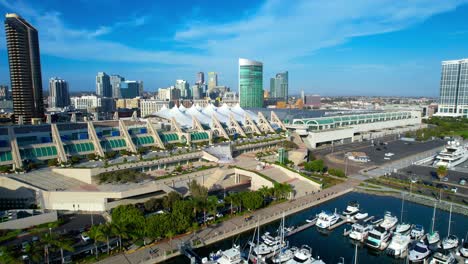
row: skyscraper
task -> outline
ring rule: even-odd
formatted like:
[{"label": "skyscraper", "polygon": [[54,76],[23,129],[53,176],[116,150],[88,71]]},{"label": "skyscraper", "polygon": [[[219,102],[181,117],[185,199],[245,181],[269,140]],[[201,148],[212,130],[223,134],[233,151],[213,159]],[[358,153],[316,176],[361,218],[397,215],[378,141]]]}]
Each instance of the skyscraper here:
[{"label": "skyscraper", "polygon": [[205,80],[204,79],[204,72],[198,72],[197,75],[197,80],[196,84],[204,84]]},{"label": "skyscraper", "polygon": [[97,76],[96,77],[96,93],[98,96],[105,97],[112,97],[113,95],[112,87],[110,81],[110,77],[104,72],[98,72]]},{"label": "skyscraper", "polygon": [[7,85],[0,85],[0,100],[10,100],[10,95],[9,90]]},{"label": "skyscraper", "polygon": [[275,98],[287,101],[288,97],[288,71],[286,71],[282,73],[277,73],[275,77],[270,79],[270,98]]},{"label": "skyscraper", "polygon": [[180,97],[183,98],[187,98],[185,99],[191,98],[191,92],[189,88],[189,83],[185,80],[176,80],[175,87],[180,90]]},{"label": "skyscraper", "polygon": [[70,105],[70,99],[68,83],[64,80],[56,77],[52,77],[54,78],[49,79],[49,107],[54,108],[60,108],[65,107]]},{"label": "skyscraper", "polygon": [[240,107],[263,107],[263,64],[260,62],[239,58],[239,91]]},{"label": "skyscraper", "polygon": [[440,100],[439,109],[437,115],[442,116],[450,116],[454,117],[459,116],[468,117],[468,59],[457,60],[443,61],[442,64],[441,80],[440,85]]},{"label": "skyscraper", "polygon": [[124,98],[129,99],[134,98],[140,96],[140,89],[141,91],[140,85],[142,85],[142,82],[140,81],[132,81],[128,80],[121,83],[120,84],[120,90],[121,98]]},{"label": "skyscraper", "polygon": [[113,74],[115,75],[110,75],[110,82],[112,89],[112,97],[115,98],[122,98],[120,88],[121,90],[121,83],[125,81],[125,78],[119,75]]},{"label": "skyscraper", "polygon": [[16,14],[6,14],[5,22],[6,40],[8,52],[13,103],[13,111],[15,115],[15,122],[18,122],[19,117],[22,116],[25,123],[34,123],[43,118],[44,113],[42,87],[42,83],[38,32],[34,27],[25,20]]},{"label": "skyscraper", "polygon": [[216,72],[208,72],[208,91],[210,91],[216,87],[217,85],[218,87],[218,77]]}]

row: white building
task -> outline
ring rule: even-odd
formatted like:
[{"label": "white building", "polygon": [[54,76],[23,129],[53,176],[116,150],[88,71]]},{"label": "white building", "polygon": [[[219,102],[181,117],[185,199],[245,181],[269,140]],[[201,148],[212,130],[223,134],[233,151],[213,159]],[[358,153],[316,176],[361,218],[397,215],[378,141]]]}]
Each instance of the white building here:
[{"label": "white building", "polygon": [[191,93],[189,87],[189,83],[185,80],[176,80],[175,87],[180,90],[180,97],[183,98],[190,98],[192,97],[190,93]]},{"label": "white building", "polygon": [[141,99],[140,102],[140,106],[141,116],[144,117],[156,112],[160,111],[163,107],[169,108],[169,102],[155,99]]},{"label": "white building", "polygon": [[87,110],[92,109],[101,108],[101,111],[105,112],[109,112],[114,110],[114,102],[112,98],[103,97],[99,97],[94,95],[86,95],[84,96],[76,97],[72,97],[71,100],[71,104],[75,109],[82,110]]},{"label": "white building", "polygon": [[467,118],[468,116],[468,59],[457,60],[443,61],[442,64],[441,80],[440,85],[440,103],[438,109],[438,113],[435,115],[442,116],[458,117],[461,116]]}]

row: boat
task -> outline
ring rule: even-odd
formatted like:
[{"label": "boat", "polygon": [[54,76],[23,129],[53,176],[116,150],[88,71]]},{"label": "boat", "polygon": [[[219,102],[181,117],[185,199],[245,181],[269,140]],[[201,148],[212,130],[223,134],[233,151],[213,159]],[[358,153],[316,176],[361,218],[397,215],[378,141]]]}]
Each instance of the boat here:
[{"label": "boat", "polygon": [[354,218],[357,220],[362,220],[368,217],[368,213],[364,212],[358,212],[358,213],[354,215]]},{"label": "boat", "polygon": [[383,221],[378,225],[387,230],[388,230],[392,229],[398,222],[398,220],[396,216],[392,216],[390,212],[386,212],[384,216]]},{"label": "boat", "polygon": [[283,245],[284,247],[284,243],[279,236],[275,237],[271,236],[267,231],[262,237],[262,242],[256,245],[253,250],[256,256],[261,257],[269,254],[279,250]]},{"label": "boat", "polygon": [[311,218],[307,218],[306,221],[307,223],[311,223],[315,221],[316,221],[316,217],[309,217]]},{"label": "boat", "polygon": [[284,263],[289,264],[325,264],[322,260],[318,259],[314,259],[312,256],[312,252],[311,248],[305,245],[304,245],[295,253],[293,258]]},{"label": "boat", "polygon": [[408,259],[412,262],[421,262],[427,259],[429,256],[431,252],[426,244],[425,244],[421,242],[417,242],[411,249],[409,252]]},{"label": "boat", "polygon": [[355,214],[359,212],[359,203],[356,201],[353,201],[349,202],[345,210],[344,212],[343,210],[343,215],[345,215],[346,216]]},{"label": "boat", "polygon": [[450,234],[452,209],[452,203],[450,206],[449,219],[448,226],[448,230],[447,237],[443,239],[442,244],[442,248],[446,250],[452,249],[458,247],[459,241],[458,237],[455,236]]},{"label": "boat", "polygon": [[461,256],[468,259],[468,241],[465,240],[462,244],[462,245],[459,250]]},{"label": "boat", "polygon": [[273,263],[284,263],[293,258],[298,249],[297,247],[293,247],[289,248],[285,248],[281,250],[280,251],[272,260]]},{"label": "boat", "polygon": [[462,145],[459,141],[455,140],[451,141],[448,141],[445,147],[435,158],[433,165],[435,167],[444,166],[447,168],[452,168],[468,160],[468,150],[466,145]]},{"label": "boat", "polygon": [[224,251],[217,251],[219,252],[213,254],[212,256],[210,253],[210,258],[203,258],[202,261],[203,264],[248,264],[247,260],[241,257],[241,253],[240,249],[238,245],[234,245],[233,247]]},{"label": "boat", "polygon": [[416,224],[416,226],[415,224],[411,230],[410,234],[412,239],[418,240],[424,236],[424,227],[422,225]]},{"label": "boat", "polygon": [[349,235],[349,236],[351,239],[363,242],[367,237],[369,232],[373,229],[373,226],[369,224],[362,223],[356,223],[352,225],[350,234]]},{"label": "boat", "polygon": [[336,213],[337,212],[333,213],[329,211],[322,211],[318,216],[318,218],[316,224],[317,227],[324,229],[328,228],[336,223],[340,218],[340,216]]},{"label": "boat", "polygon": [[411,239],[409,235],[405,234],[395,234],[392,238],[392,239],[387,248],[386,253],[391,256],[396,257],[402,257],[404,253],[408,250],[408,247],[411,242]]},{"label": "boat", "polygon": [[437,203],[434,203],[434,207],[432,221],[431,228],[431,232],[428,233],[426,237],[427,241],[430,246],[437,244],[440,240],[440,236],[438,231],[434,231],[435,222],[436,210]]},{"label": "boat", "polygon": [[437,252],[430,258],[429,263],[430,264],[454,264],[456,263],[456,259],[452,253],[450,252],[445,253],[445,254],[441,252]]},{"label": "boat", "polygon": [[396,226],[395,231],[397,233],[402,234],[406,234],[411,228],[412,227],[411,224],[403,222],[404,203],[404,195],[402,192],[402,201],[400,219],[400,223]]},{"label": "boat", "polygon": [[377,249],[383,250],[385,247],[386,241],[387,243],[390,238],[391,234],[388,230],[384,228],[379,225],[371,230],[368,234],[366,241],[366,245],[372,248]]}]

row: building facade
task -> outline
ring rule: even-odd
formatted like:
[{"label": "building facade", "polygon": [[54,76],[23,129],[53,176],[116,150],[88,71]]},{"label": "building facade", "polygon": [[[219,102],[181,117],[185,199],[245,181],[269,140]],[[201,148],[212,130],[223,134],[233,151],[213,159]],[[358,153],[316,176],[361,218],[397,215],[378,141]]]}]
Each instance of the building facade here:
[{"label": "building facade", "polygon": [[203,89],[201,84],[191,85],[191,94],[193,99],[198,100],[196,99],[201,99],[203,96]]},{"label": "building facade", "polygon": [[116,108],[119,109],[126,109],[124,108],[131,109],[136,109],[140,108],[140,98],[133,98],[131,99],[118,99],[116,102]]},{"label": "building facade", "polygon": [[143,88],[140,88],[140,84],[142,87],[142,82],[140,81],[132,81],[128,80],[123,82],[120,84],[120,92],[121,98],[128,99],[134,98],[140,96],[140,90]]},{"label": "building facade", "polygon": [[277,73],[275,77],[270,79],[270,98],[279,98],[285,101],[289,100],[288,99],[288,91],[289,87],[288,82],[288,71],[286,71],[282,73]]},{"label": "building facade", "polygon": [[176,80],[175,87],[180,90],[180,97],[186,99],[188,99],[192,97],[191,94],[191,92],[189,88],[189,83],[185,80]]},{"label": "building facade", "polygon": [[110,75],[110,82],[112,89],[112,97],[115,98],[121,98],[121,93],[120,91],[121,87],[121,83],[125,81],[125,78],[119,75]]},{"label": "building facade", "polygon": [[197,75],[197,79],[196,84],[204,84],[205,82],[204,76],[204,72],[198,72]]},{"label": "building facade", "polygon": [[100,97],[93,95],[86,95],[88,96],[72,97],[71,98],[71,104],[75,109],[82,110],[102,112],[111,112],[115,110],[115,104],[113,99],[109,97]]},{"label": "building facade", "polygon": [[208,91],[212,90],[213,89],[217,86],[218,86],[218,77],[216,72],[208,72]]},{"label": "building facade", "polygon": [[110,81],[110,77],[104,72],[98,72],[97,76],[96,77],[96,93],[98,96],[105,97],[112,97],[112,87]]},{"label": "building facade", "polygon": [[35,28],[17,14],[6,14],[5,22],[6,40],[8,54],[13,103],[13,109],[15,116],[15,121],[17,124],[21,115],[23,123],[35,123],[44,117],[42,82],[38,32]]},{"label": "building facade", "polygon": [[305,106],[308,106],[318,108],[321,106],[321,99],[320,95],[304,95],[303,98],[303,102]]},{"label": "building facade", "polygon": [[70,101],[69,88],[68,83],[64,80],[56,77],[52,77],[54,78],[49,79],[49,107],[52,108],[61,108],[65,107],[70,106]]},{"label": "building facade", "polygon": [[263,107],[263,64],[260,62],[240,58],[239,61],[239,89],[240,107]]},{"label": "building facade", "polygon": [[10,98],[10,94],[9,89],[7,85],[0,85],[0,100],[8,100],[12,99]]},{"label": "building facade", "polygon": [[437,116],[463,117],[468,118],[468,59],[463,59],[459,60],[442,61],[442,68],[440,86],[440,99]]},{"label": "building facade", "polygon": [[140,105],[141,117],[145,117],[159,111],[164,107],[169,108],[171,103],[167,101],[163,101],[155,99],[141,99],[140,101]]}]

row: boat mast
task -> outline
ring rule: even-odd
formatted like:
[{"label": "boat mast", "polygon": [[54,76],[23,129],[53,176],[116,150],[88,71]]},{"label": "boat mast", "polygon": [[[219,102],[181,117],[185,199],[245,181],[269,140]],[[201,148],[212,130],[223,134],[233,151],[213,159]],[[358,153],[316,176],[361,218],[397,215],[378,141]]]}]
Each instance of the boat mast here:
[{"label": "boat mast", "polygon": [[402,202],[401,209],[400,222],[403,223],[403,215],[404,201],[404,195],[402,192]]},{"label": "boat mast", "polygon": [[451,221],[452,208],[452,204],[451,202],[450,207],[449,219],[448,228],[448,232],[447,237],[451,236],[450,235]]},{"label": "boat mast", "polygon": [[436,210],[437,202],[434,202],[434,207],[432,221],[431,233],[434,233],[435,219],[436,214]]},{"label": "boat mast", "polygon": [[357,242],[355,245],[355,251],[354,264],[355,264],[359,263],[357,261]]}]

